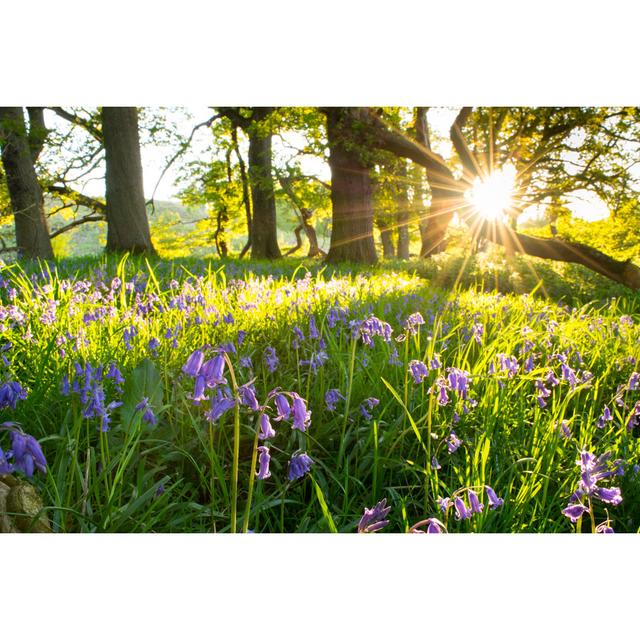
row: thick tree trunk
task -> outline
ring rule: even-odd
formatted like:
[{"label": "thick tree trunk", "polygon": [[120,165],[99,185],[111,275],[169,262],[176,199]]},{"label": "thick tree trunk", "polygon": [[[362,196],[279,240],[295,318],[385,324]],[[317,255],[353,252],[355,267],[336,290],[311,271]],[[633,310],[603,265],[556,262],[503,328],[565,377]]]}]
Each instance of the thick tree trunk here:
[{"label": "thick tree trunk", "polygon": [[390,227],[377,224],[380,232],[383,249],[383,257],[386,259],[390,259],[395,257],[396,253],[394,245],[393,232]]},{"label": "thick tree trunk", "polygon": [[352,146],[355,136],[352,128],[354,108],[326,108],[328,141],[330,149],[329,163],[332,175],[331,190],[332,212],[332,230],[330,247],[327,259],[331,263],[346,262],[375,263],[377,259],[373,235],[373,209],[372,186],[369,169]]},{"label": "thick tree trunk", "polygon": [[[260,258],[274,259],[282,256],[277,241],[277,227],[276,210],[272,171],[272,138],[270,133],[265,133],[254,125],[249,132],[249,165],[248,172],[251,185],[252,201],[251,254],[253,259]],[[269,113],[263,115],[261,111],[269,108],[255,108],[254,112],[257,122],[263,120]]]},{"label": "thick tree trunk", "polygon": [[142,167],[139,140],[137,111],[135,107],[102,107],[102,120],[106,162],[106,216],[108,225],[106,250],[110,252],[129,251],[133,253],[153,253],[154,249],[152,244],[144,196]]},{"label": "thick tree trunk", "polygon": [[2,150],[2,160],[14,216],[17,251],[19,257],[53,259],[53,252],[47,222],[44,213],[43,193],[37,178],[34,166],[32,152],[25,128],[24,113],[22,107],[0,107],[0,143]]},{"label": "thick tree trunk", "polygon": [[410,205],[407,186],[407,169],[406,164],[403,160],[397,172],[398,182],[397,216],[398,228],[398,234],[397,257],[404,260],[409,260],[409,233]]}]

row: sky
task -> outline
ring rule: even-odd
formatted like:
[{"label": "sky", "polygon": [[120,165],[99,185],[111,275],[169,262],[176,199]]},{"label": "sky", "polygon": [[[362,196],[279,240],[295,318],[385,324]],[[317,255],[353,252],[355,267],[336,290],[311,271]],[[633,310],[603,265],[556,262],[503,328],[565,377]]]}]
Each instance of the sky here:
[{"label": "sky", "polygon": [[[431,107],[428,114],[429,124],[432,130],[434,150],[446,158],[450,157],[453,151],[449,138],[449,131],[459,107]],[[145,195],[149,200],[167,163],[167,148],[160,145],[145,144],[142,149],[142,155]],[[608,210],[604,202],[594,194],[583,190],[567,196],[567,205],[572,211],[574,216],[589,221],[604,219],[608,216]],[[195,125],[211,117],[213,111],[208,107],[192,106],[185,107],[187,114],[181,111],[173,116],[169,115],[182,135],[188,136]],[[178,188],[175,183],[180,165],[180,159],[165,174],[155,192],[155,200],[177,201]],[[203,127],[195,133],[191,146],[184,159],[192,159],[205,156],[212,139],[208,129]],[[316,158],[303,157],[301,162],[304,173],[316,175],[323,180],[330,180],[330,171],[328,165],[320,159]],[[92,196],[104,196],[104,182],[99,179],[93,179],[82,188]],[[518,220],[522,222],[543,215],[544,205],[527,208]],[[276,135],[273,140],[273,151],[276,156],[285,158],[291,154]],[[291,143],[299,146],[303,140],[302,135],[295,133],[289,133],[284,137]]]}]

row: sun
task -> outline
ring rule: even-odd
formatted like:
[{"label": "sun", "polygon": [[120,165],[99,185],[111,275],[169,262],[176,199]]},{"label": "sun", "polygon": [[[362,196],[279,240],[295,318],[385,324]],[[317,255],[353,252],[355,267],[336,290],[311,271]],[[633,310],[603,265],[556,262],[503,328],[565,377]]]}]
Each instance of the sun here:
[{"label": "sun", "polygon": [[486,220],[496,220],[501,219],[512,205],[515,186],[516,169],[513,165],[508,164],[493,172],[483,178],[477,177],[472,186],[465,195],[472,207]]}]

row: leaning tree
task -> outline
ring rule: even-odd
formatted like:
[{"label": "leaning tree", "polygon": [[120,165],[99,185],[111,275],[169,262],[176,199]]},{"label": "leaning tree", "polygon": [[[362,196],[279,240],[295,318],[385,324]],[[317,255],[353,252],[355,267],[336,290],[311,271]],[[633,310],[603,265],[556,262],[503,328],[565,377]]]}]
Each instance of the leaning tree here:
[{"label": "leaning tree", "polygon": [[[486,221],[465,197],[472,185],[510,162],[515,166],[517,178],[514,199],[516,211],[551,196],[590,187],[607,202],[613,204],[621,198],[620,189],[633,184],[628,175],[632,164],[620,143],[626,139],[631,145],[636,139],[634,132],[639,121],[636,109],[565,108],[484,110],[464,107],[459,111],[450,131],[450,138],[462,167],[461,176],[456,176],[450,164],[421,141],[389,126],[370,108],[339,109],[340,144],[348,149],[364,143],[409,159],[423,167],[431,192],[431,206],[423,244],[427,244],[425,255],[436,253],[446,245],[446,230],[455,213],[471,228],[475,237],[485,238],[505,246],[508,250],[537,257],[580,264],[635,290],[640,289],[640,269],[629,261],[619,261],[587,245],[555,238],[541,238],[517,232],[499,216]],[[340,231],[340,235],[364,245],[363,232],[372,226],[372,212],[361,202],[351,231]],[[370,256],[354,251],[348,259],[370,263]],[[349,214],[347,210],[344,220],[348,228]]]},{"label": "leaning tree", "polygon": [[0,107],[0,144],[2,155],[2,163],[14,217],[16,244],[18,257],[35,258],[54,258],[44,207],[43,193],[35,169],[35,163],[42,149],[46,136],[47,130],[45,126],[42,107],[31,107],[27,109],[29,117],[29,129],[25,124],[23,107]]}]

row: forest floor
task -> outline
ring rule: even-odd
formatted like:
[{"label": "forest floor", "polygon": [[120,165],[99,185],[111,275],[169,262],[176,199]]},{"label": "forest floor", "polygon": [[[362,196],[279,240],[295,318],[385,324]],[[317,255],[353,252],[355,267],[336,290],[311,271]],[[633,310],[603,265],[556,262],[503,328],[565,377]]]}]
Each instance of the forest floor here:
[{"label": "forest floor", "polygon": [[638,297],[581,268],[481,254],[470,259],[449,254],[435,260],[385,264],[371,269],[331,268],[299,259],[276,263],[94,259],[68,260],[51,267],[8,265],[0,271],[1,335],[4,377],[1,394],[0,468],[35,485],[51,527],[55,532],[245,531],[266,532],[385,531],[513,532],[636,531],[640,526],[640,451],[636,421],[640,411],[640,334]]}]

